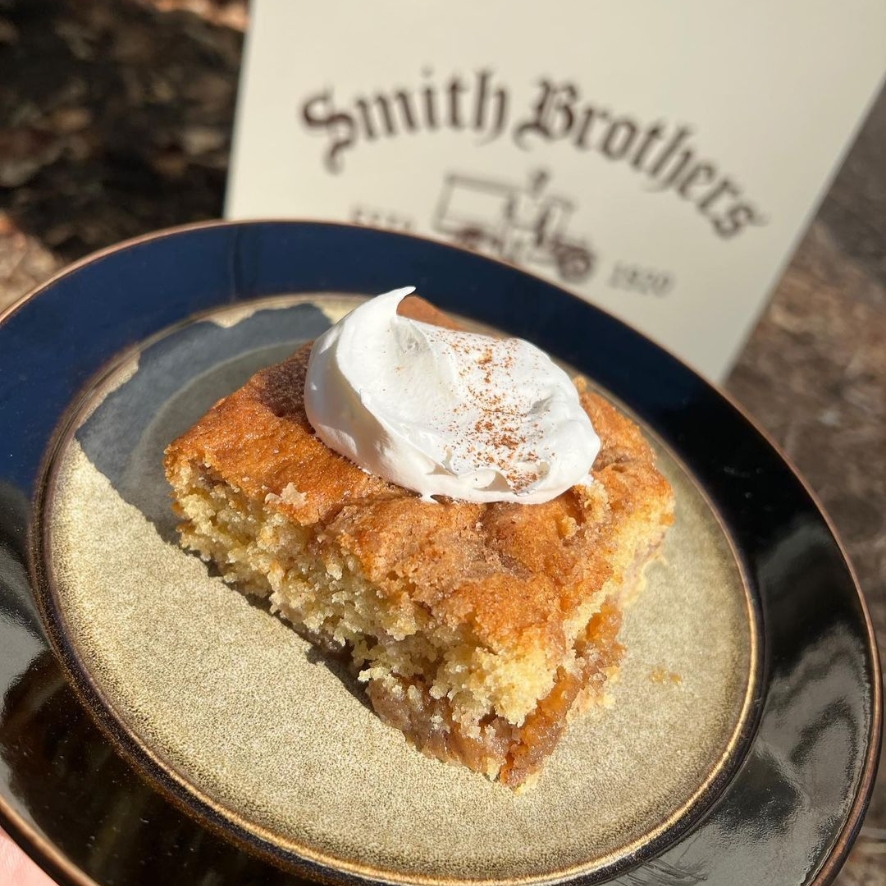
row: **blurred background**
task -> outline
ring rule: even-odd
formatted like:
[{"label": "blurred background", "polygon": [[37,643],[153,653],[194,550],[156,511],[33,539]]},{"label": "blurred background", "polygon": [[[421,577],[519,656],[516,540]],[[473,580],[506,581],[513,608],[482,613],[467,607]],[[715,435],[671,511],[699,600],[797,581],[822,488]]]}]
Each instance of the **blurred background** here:
[{"label": "blurred background", "polygon": [[[0,310],[72,260],[118,241],[162,227],[221,216],[247,10],[246,0],[0,0]],[[886,636],[886,94],[882,94],[725,385],[786,452],[824,502],[846,546],[868,600],[881,644]],[[839,884],[886,884],[886,789],[882,778],[860,838],[839,880]]]}]

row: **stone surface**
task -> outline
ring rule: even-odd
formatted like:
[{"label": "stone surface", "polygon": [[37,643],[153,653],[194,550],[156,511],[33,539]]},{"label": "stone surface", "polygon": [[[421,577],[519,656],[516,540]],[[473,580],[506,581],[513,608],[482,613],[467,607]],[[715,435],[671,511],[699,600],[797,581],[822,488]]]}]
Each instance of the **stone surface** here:
[{"label": "stone surface", "polygon": [[[0,309],[70,261],[97,248],[159,227],[220,216],[246,14],[244,0],[0,0],[0,199]],[[845,544],[869,602],[882,647],[886,634],[886,93],[880,99],[725,386],[785,450],[825,504]],[[842,886],[886,886],[886,779],[881,779],[861,836],[837,882]]]}]

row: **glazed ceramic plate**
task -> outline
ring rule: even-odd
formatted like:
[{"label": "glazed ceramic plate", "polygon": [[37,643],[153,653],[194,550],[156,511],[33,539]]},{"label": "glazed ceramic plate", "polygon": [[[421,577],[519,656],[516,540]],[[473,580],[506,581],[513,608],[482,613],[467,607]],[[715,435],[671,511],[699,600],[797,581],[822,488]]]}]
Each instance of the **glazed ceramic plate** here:
[{"label": "glazed ceramic plate", "polygon": [[[13,308],[0,324],[0,807],[4,827],[61,883],[142,884],[346,882],[429,883],[819,883],[832,878],[852,842],[871,789],[880,729],[880,687],[875,648],[864,604],[830,526],[800,480],[746,418],[683,365],[614,319],[549,284],[486,258],[420,239],[345,226],[282,222],[203,225],[149,237],[86,259]],[[286,625],[233,590],[175,544],[175,523],[160,462],[164,446],[253,373],[313,338],[365,297],[410,283],[432,302],[478,327],[531,339],[632,414],[652,443],[676,494],[677,519],[644,590],[627,612],[623,633],[627,653],[609,705],[572,724],[534,790],[518,795],[462,769],[425,758],[373,715],[346,671],[317,653]]]}]

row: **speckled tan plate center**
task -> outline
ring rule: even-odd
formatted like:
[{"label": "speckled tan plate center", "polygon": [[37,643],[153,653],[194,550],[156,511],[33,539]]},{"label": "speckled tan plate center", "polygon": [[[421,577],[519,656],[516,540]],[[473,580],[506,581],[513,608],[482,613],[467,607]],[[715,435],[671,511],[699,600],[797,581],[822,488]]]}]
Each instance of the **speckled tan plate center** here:
[{"label": "speckled tan plate center", "polygon": [[355,686],[291,629],[210,574],[205,564],[177,548],[168,492],[160,463],[164,446],[259,367],[280,359],[355,304],[352,299],[288,297],[228,310],[175,328],[117,364],[84,401],[54,462],[47,512],[47,574],[69,641],[109,710],[140,745],[198,798],[216,807],[225,819],[285,851],[343,872],[392,881],[540,881],[607,870],[679,828],[739,752],[754,682],[757,643],[750,602],[733,549],[710,505],[683,468],[659,446],[659,463],[677,493],[676,522],[666,540],[663,559],[647,569],[647,587],[626,614],[622,638],[628,650],[610,706],[574,723],[548,763],[536,788],[519,796],[468,771],[425,758],[373,715]]}]

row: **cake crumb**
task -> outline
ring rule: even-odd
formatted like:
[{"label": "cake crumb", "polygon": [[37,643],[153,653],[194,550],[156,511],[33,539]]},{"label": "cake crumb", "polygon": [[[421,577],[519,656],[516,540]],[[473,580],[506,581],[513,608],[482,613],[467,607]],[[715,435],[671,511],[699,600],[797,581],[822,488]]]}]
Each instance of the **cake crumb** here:
[{"label": "cake crumb", "polygon": [[272,504],[281,502],[298,508],[304,506],[307,502],[307,497],[305,493],[299,491],[293,482],[289,482],[283,489],[280,495],[269,493],[265,498],[265,502]]},{"label": "cake crumb", "polygon": [[662,684],[678,685],[682,684],[682,678],[679,674],[669,671],[664,668],[659,667],[653,669],[650,673],[650,680],[655,683]]},{"label": "cake crumb", "polygon": [[578,523],[574,518],[564,515],[558,520],[558,528],[561,538],[568,539],[572,538],[576,533],[578,529]]}]

